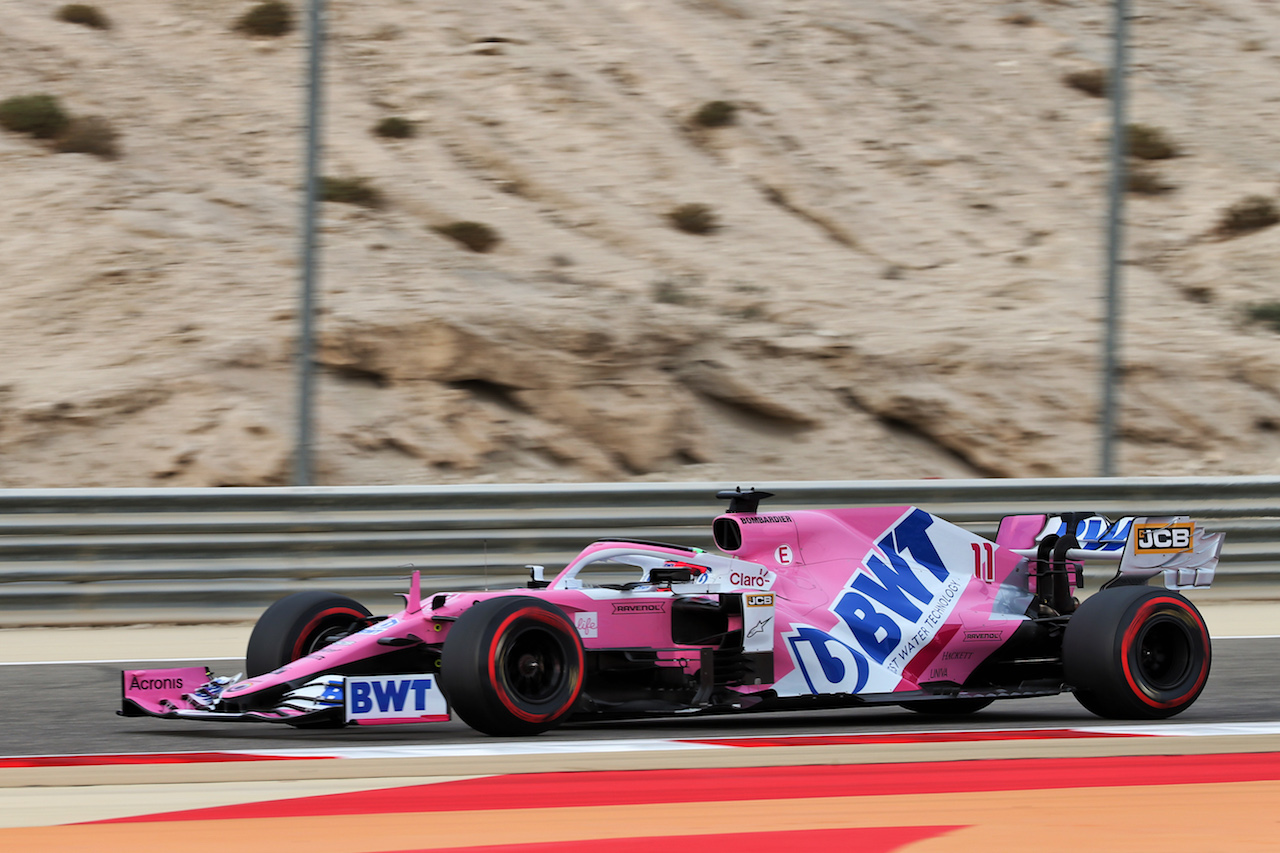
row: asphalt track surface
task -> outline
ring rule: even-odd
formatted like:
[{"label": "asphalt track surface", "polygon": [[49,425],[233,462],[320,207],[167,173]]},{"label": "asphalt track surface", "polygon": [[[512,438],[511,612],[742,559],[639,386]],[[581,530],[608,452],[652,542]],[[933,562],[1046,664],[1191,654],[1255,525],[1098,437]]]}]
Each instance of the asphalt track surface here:
[{"label": "asphalt track surface", "polygon": [[[145,667],[152,661],[131,661],[0,666],[0,756],[76,755],[207,751],[243,749],[281,749],[494,743],[456,720],[448,723],[311,731],[271,724],[224,724],[117,716],[120,669]],[[1097,726],[1106,723],[1081,708],[1072,696],[1000,701],[976,714],[960,718],[927,717],[899,708],[857,708],[849,710],[572,722],[535,738],[539,743],[662,738],[756,737],[958,729],[1035,729]],[[1193,707],[1169,722],[1175,726],[1280,721],[1280,637],[1214,640],[1214,665],[1204,693]],[[215,672],[238,672],[238,661],[216,661]],[[177,666],[183,662],[169,661],[154,665]]]},{"label": "asphalt track surface", "polygon": [[[1067,696],[1000,702],[968,718],[944,720],[888,709],[573,723],[536,738],[507,740],[480,736],[460,723],[316,731],[261,724],[213,724],[115,716],[120,669],[161,662],[138,660],[0,665],[0,850],[125,852],[214,844],[244,853],[382,853],[420,851],[483,853],[687,853],[849,849],[869,853],[988,853],[992,850],[1035,849],[1040,853],[1077,853],[1082,849],[1187,853],[1280,849],[1280,702],[1280,636],[1214,640],[1214,669],[1200,702],[1172,721],[1147,728],[1098,720]],[[219,660],[214,669],[234,673],[237,661]]]}]

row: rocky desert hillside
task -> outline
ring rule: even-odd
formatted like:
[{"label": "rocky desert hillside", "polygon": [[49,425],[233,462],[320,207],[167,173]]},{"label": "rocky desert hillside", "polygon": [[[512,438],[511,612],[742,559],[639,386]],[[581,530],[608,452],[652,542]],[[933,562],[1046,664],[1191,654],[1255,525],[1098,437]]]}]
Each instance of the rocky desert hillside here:
[{"label": "rocky desert hillside", "polygon": [[[331,202],[322,205],[315,479],[324,484],[620,480],[1082,476],[1097,474],[1108,105],[1094,85],[1110,54],[1111,0],[804,0],[329,0],[323,174],[376,190],[378,206]],[[0,131],[0,487],[287,484],[293,444],[306,33],[254,38],[234,26],[255,3],[235,0],[98,0],[108,29],[58,20],[60,1],[0,0],[0,100],[40,93],[118,133],[116,158],[68,152],[25,133]],[[1139,176],[1127,198],[1122,347],[1124,378],[1118,474],[1280,474],[1280,337],[1264,320],[1280,296],[1280,227],[1232,227],[1227,212],[1247,199],[1264,213],[1280,189],[1280,6],[1269,0],[1136,0],[1130,118],[1177,156],[1133,160]],[[461,221],[484,223],[501,241],[475,252],[436,229]],[[698,204],[717,227],[697,234],[675,228],[671,213]],[[413,135],[387,138],[374,130],[386,118],[404,119]],[[731,105],[719,126],[697,114],[716,100]]]}]

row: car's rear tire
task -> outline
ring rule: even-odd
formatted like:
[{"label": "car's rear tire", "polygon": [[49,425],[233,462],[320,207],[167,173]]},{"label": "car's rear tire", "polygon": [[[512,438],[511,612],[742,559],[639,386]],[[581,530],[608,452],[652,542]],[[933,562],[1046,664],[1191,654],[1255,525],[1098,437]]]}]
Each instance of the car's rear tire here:
[{"label": "car's rear tire", "polygon": [[575,627],[560,609],[529,596],[506,596],[482,601],[465,611],[450,629],[442,651],[440,684],[455,713],[472,728],[490,735],[531,735],[553,728],[570,714],[581,693],[585,664],[583,646]]},{"label": "car's rear tire", "polygon": [[335,593],[315,590],[291,594],[273,603],[258,620],[249,639],[246,655],[246,670],[250,678],[270,672],[294,660],[301,658],[362,627],[363,621],[371,612],[355,600]]},{"label": "car's rear tire", "polygon": [[1069,619],[1063,643],[1064,679],[1074,690],[1079,703],[1097,716],[1120,719],[1158,719],[1174,716],[1189,707],[1203,691],[1211,666],[1211,645],[1205,622],[1194,606],[1179,593],[1137,585],[1101,590],[1085,600]]}]

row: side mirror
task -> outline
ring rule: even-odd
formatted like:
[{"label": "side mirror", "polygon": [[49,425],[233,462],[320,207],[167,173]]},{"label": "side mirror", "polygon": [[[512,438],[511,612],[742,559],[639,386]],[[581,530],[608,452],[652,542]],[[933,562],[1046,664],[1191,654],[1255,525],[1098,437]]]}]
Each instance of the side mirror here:
[{"label": "side mirror", "polygon": [[652,569],[649,574],[649,580],[652,584],[669,586],[675,583],[686,583],[692,581],[692,572],[686,567],[661,567]]}]

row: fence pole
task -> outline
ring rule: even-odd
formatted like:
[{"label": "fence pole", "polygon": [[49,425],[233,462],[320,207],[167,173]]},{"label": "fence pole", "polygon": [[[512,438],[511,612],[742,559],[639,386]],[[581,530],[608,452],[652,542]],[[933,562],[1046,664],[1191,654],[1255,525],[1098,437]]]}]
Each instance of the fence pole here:
[{"label": "fence pole", "polygon": [[294,465],[294,484],[302,486],[311,485],[312,469],[313,387],[314,381],[312,360],[315,305],[316,254],[315,243],[322,90],[321,73],[324,33],[323,28],[323,0],[311,0],[309,8],[309,53],[307,90],[304,194],[302,236],[302,274],[297,352],[298,381],[297,398],[297,430]]},{"label": "fence pole", "polygon": [[1125,155],[1127,144],[1125,76],[1126,72],[1128,0],[1115,0],[1115,28],[1113,42],[1113,61],[1108,80],[1112,119],[1108,197],[1104,342],[1102,384],[1101,453],[1100,476],[1110,477],[1115,475],[1116,387],[1120,379],[1117,367],[1118,334],[1120,305],[1120,263],[1123,239],[1123,208],[1125,185]]}]

